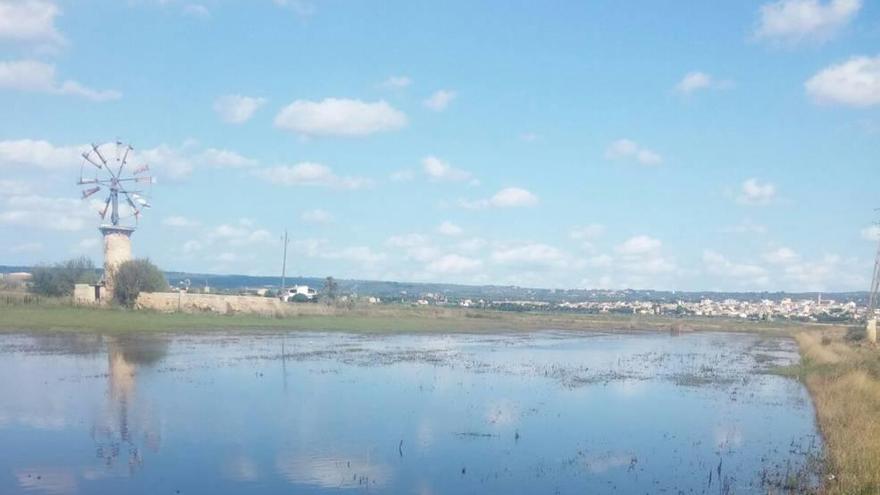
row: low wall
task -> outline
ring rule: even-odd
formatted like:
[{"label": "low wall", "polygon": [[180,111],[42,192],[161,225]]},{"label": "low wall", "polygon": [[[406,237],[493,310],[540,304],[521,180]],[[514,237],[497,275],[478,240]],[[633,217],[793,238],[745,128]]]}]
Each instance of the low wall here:
[{"label": "low wall", "polygon": [[140,293],[135,305],[139,309],[148,309],[163,312],[204,312],[225,314],[246,313],[251,313],[271,315],[283,311],[282,303],[278,299],[253,296],[238,296],[230,295],[175,293]]},{"label": "low wall", "polygon": [[295,303],[285,303],[276,298],[253,296],[177,293],[141,293],[136,302],[136,308],[153,310],[163,312],[175,312],[233,314],[239,313],[256,314],[271,316],[279,315],[288,316],[304,315],[333,314],[333,309],[321,304]]}]

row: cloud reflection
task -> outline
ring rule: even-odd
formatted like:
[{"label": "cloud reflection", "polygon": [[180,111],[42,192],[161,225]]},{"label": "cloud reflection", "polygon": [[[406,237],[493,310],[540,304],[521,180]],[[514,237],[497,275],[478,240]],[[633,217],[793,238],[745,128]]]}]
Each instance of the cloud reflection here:
[{"label": "cloud reflection", "polygon": [[276,466],[280,474],[291,483],[312,485],[323,488],[335,488],[380,487],[385,485],[391,478],[392,470],[390,466],[374,462],[367,459],[347,459],[343,456],[326,456],[320,457],[308,456],[290,453],[279,455],[276,461]]}]

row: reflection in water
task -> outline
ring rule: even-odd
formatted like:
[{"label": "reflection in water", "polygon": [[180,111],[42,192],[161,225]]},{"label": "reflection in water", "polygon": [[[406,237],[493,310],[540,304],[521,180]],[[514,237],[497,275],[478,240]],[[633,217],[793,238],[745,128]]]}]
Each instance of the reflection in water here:
[{"label": "reflection in water", "polygon": [[159,361],[167,352],[167,341],[111,337],[106,342],[108,369],[106,418],[92,427],[91,435],[96,447],[96,455],[110,470],[121,462],[127,465],[130,474],[143,465],[143,455],[141,449],[141,442],[154,451],[158,452],[162,437],[144,415],[134,416],[144,420],[132,425],[132,410],[136,403],[135,391],[137,371],[137,366],[149,366]]},{"label": "reflection in water", "polygon": [[281,454],[277,459],[276,466],[280,473],[291,483],[302,484],[331,489],[366,487],[381,488],[390,480],[392,470],[390,466],[377,463],[368,459],[353,459],[342,456],[312,456],[288,454]]},{"label": "reflection in water", "polygon": [[164,338],[0,336],[0,376],[16,376],[16,383],[0,380],[0,494],[233,493],[323,493],[347,490],[389,493],[618,493],[714,493],[722,485],[740,493],[762,491],[762,482],[803,469],[811,455],[821,453],[809,397],[799,382],[765,373],[768,354],[776,366],[797,358],[793,343],[747,335],[691,334],[673,338],[660,334],[586,335],[550,332],[488,336],[375,336],[331,334],[188,336]]}]

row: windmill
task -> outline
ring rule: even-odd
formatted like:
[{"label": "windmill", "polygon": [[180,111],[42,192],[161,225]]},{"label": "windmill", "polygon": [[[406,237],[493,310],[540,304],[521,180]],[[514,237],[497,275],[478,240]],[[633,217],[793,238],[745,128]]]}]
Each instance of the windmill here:
[{"label": "windmill", "polygon": [[81,197],[84,201],[100,193],[107,195],[105,200],[96,204],[101,221],[100,229],[104,239],[104,273],[103,283],[105,292],[112,294],[115,271],[120,264],[131,259],[131,242],[130,237],[136,228],[143,210],[150,207],[149,194],[154,181],[148,165],[131,166],[133,147],[120,141],[98,145],[92,144],[90,149],[82,153],[83,160],[78,185],[84,187]]}]

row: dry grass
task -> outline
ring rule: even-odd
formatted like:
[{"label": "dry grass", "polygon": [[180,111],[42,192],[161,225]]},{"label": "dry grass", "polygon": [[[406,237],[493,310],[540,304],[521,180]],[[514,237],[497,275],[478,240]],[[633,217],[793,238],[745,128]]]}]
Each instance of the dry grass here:
[{"label": "dry grass", "polygon": [[804,380],[813,398],[821,431],[824,436],[828,475],[824,492],[831,494],[880,494],[880,350],[861,341],[849,340],[844,332],[821,335],[814,332],[796,334],[803,358],[802,363],[793,370]]}]

